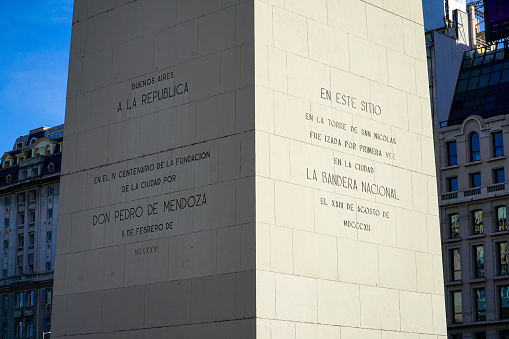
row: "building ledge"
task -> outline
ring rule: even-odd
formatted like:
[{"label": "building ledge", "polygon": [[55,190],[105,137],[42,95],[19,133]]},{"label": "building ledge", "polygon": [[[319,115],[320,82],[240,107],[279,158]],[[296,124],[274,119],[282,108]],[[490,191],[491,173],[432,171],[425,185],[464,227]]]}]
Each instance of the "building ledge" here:
[{"label": "building ledge", "polygon": [[475,200],[498,197],[498,196],[507,195],[509,194],[509,189],[505,183],[498,183],[494,184],[472,188],[461,191],[448,192],[440,194],[440,206],[444,206],[461,203],[468,202]]},{"label": "building ledge", "polygon": [[457,237],[455,238],[451,238],[444,240],[443,241],[444,244],[452,243],[461,242],[462,240],[462,238],[461,237]]},{"label": "building ledge", "polygon": [[487,236],[484,233],[482,234],[478,234],[469,236],[466,238],[467,240],[478,239],[484,238]]},{"label": "building ledge", "polygon": [[504,156],[497,156],[499,157],[494,157],[487,160],[487,162],[492,162],[500,160],[504,160],[507,158]]},{"label": "building ledge", "polygon": [[509,275],[496,275],[498,276],[494,276],[493,279],[494,280],[496,281],[509,279]]},{"label": "building ledge", "polygon": [[497,231],[499,232],[494,232],[489,235],[493,237],[505,236],[509,235],[509,231]]},{"label": "building ledge", "polygon": [[488,280],[484,277],[482,278],[474,278],[470,280],[471,285],[473,283],[478,283],[485,282]]},{"label": "building ledge", "polygon": [[472,166],[480,164],[482,164],[482,161],[480,160],[476,161],[474,161],[465,163],[464,165],[465,167]]},{"label": "building ledge", "polygon": [[458,280],[454,281],[450,281],[444,284],[447,286],[455,286],[462,285],[463,283],[463,281],[461,280]]},{"label": "building ledge", "polygon": [[440,171],[444,170],[448,170],[455,169],[459,168],[459,165],[450,165],[452,166],[448,166],[440,168]]}]

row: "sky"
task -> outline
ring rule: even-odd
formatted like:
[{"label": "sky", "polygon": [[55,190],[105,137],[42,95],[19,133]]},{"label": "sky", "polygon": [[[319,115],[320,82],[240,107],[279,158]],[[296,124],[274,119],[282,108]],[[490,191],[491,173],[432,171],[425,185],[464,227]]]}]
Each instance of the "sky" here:
[{"label": "sky", "polygon": [[0,117],[3,131],[0,135],[0,157],[5,152],[11,150],[17,137],[28,134],[29,130],[44,126],[52,127],[64,123],[66,88],[70,40],[72,21],[72,12],[73,0],[0,0]]}]

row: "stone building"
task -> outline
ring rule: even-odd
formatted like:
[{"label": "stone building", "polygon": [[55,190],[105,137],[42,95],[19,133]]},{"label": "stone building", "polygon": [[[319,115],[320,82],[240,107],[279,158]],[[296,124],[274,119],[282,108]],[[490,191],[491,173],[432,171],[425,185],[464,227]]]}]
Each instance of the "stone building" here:
[{"label": "stone building", "polygon": [[507,208],[509,204],[509,188],[506,182],[505,169],[509,167],[507,146],[509,142],[509,52],[503,45],[494,45],[487,48],[478,48],[464,53],[456,87],[448,119],[440,122],[440,127],[435,128],[436,154],[440,210],[445,289],[449,338],[454,339],[509,338],[509,285]]},{"label": "stone building", "polygon": [[30,131],[28,135],[19,137],[16,141],[12,150],[5,153],[1,158],[0,179],[0,216],[2,255],[2,267],[0,279],[0,296],[2,300],[0,316],[0,338],[43,338],[44,333],[50,331],[54,260],[55,237],[57,224],[60,168],[63,137],[63,124],[52,128],[44,127]]}]

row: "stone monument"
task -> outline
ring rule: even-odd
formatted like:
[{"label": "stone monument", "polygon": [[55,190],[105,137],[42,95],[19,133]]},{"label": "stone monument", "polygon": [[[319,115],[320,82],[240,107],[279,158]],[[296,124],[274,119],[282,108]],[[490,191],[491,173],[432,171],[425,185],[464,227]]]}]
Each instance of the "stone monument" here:
[{"label": "stone monument", "polygon": [[75,0],[65,120],[65,139],[56,256],[52,338],[254,338],[429,339],[445,338],[446,332],[437,196],[421,0]]}]

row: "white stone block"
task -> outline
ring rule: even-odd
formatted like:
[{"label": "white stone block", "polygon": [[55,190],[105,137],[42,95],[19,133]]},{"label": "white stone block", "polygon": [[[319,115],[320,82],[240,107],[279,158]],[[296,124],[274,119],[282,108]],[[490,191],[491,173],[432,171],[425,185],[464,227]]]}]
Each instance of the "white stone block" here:
[{"label": "white stone block", "polygon": [[350,64],[350,68],[352,73],[383,84],[388,84],[388,70],[387,49],[375,43],[351,35],[349,38]]},{"label": "white stone block", "polygon": [[[368,39],[372,42],[382,45],[390,49],[400,52],[404,52],[404,44],[400,43],[403,41],[403,19],[392,12],[388,11],[376,6],[366,5],[366,15],[368,34]],[[404,73],[404,74],[408,75],[410,74]]]},{"label": "white stone block", "polygon": [[196,112],[196,137],[198,142],[217,138],[233,134],[235,130],[235,93],[231,92],[198,101]]},{"label": "white stone block", "polygon": [[311,339],[319,337],[320,338],[330,338],[341,339],[341,328],[338,326],[331,326],[316,324],[300,323],[296,323],[296,339]]},{"label": "white stone block", "polygon": [[263,223],[271,224],[275,224],[275,194],[274,181],[269,179],[257,176],[256,179],[256,196],[260,197],[263,196],[263,199],[256,199],[256,220]]},{"label": "white stone block", "polygon": [[293,262],[294,258],[293,247],[293,231],[288,228],[274,226],[270,226],[269,234],[270,238],[270,270],[275,272],[293,274],[294,270],[294,266]]},{"label": "white stone block", "polygon": [[294,14],[288,11],[275,7],[273,7],[273,25],[274,47],[279,48],[291,53],[305,57],[308,55],[308,39],[306,19],[299,15]]},{"label": "white stone block", "polygon": [[177,0],[177,21],[180,22],[187,21],[194,18],[202,16],[207,13],[211,13],[218,10],[222,8],[222,0]]},{"label": "white stone block", "polygon": [[404,209],[397,209],[395,217],[398,225],[397,230],[397,242],[399,248],[420,252],[428,252],[427,225],[426,214],[421,213]]},{"label": "white stone block", "polygon": [[[429,294],[425,294],[412,292],[400,291],[400,304],[401,326],[401,330],[404,331],[418,333],[427,333],[432,334],[434,333],[433,322],[433,313],[432,296]],[[415,306],[419,304],[419,308]]]},{"label": "white stone block", "polygon": [[320,103],[321,99],[318,92],[322,87],[326,88],[330,88],[330,72],[328,66],[318,62],[313,61],[307,58],[288,53],[287,56],[288,82],[288,93],[296,97],[301,98]]},{"label": "white stone block", "polygon": [[255,1],[254,4],[255,21],[254,22],[254,34],[258,43],[270,46],[273,46],[274,42],[273,24],[272,17],[273,10],[273,6],[263,2],[259,1]]},{"label": "white stone block", "polygon": [[[133,38],[134,30],[135,2],[130,4],[116,8],[113,10],[102,13],[95,18],[95,30],[93,47],[94,51],[100,51],[107,48],[111,48],[113,45],[128,41]],[[102,0],[92,0],[98,3]]]},{"label": "white stone block", "polygon": [[316,21],[323,23],[327,23],[327,0],[318,0],[311,2],[304,0],[294,0],[292,1],[285,2],[285,9],[310,19]]},{"label": "white stone block", "polygon": [[399,303],[399,292],[396,290],[370,286],[360,286],[360,299],[361,327],[366,328],[388,330],[400,330]]},{"label": "white stone block", "polygon": [[317,280],[318,315],[318,323],[323,324],[358,327],[361,325],[361,310],[359,286],[355,284],[344,283],[324,280]]},{"label": "white stone block", "polygon": [[296,323],[288,321],[282,321],[272,320],[271,323],[271,338],[292,339],[296,338]]},{"label": "white stone block", "polygon": [[278,319],[285,320],[313,323],[317,323],[317,292],[315,279],[281,274],[275,274],[276,299],[276,315]]},{"label": "white stone block", "polygon": [[[312,21],[308,21],[309,49],[309,58],[311,59],[342,70],[348,71],[350,67],[348,44],[348,34],[342,31],[320,23]],[[315,3],[300,1],[295,3],[306,3],[313,7],[317,4]]]},{"label": "white stone block", "polygon": [[256,304],[256,313],[260,318],[264,318],[273,319],[276,317],[276,282],[274,273],[260,270],[256,270],[256,287],[257,291],[256,296],[257,301]]},{"label": "white stone block", "polygon": [[134,28],[135,36],[140,36],[160,30],[160,29],[172,26],[176,23],[177,9],[177,1],[175,0],[166,1],[156,0],[140,0],[135,2]]},{"label": "white stone block", "polygon": [[154,58],[154,39],[153,35],[147,35],[140,38],[129,41],[113,48],[113,59],[112,82],[117,82],[127,80],[140,75],[148,73],[154,68],[153,62]]},{"label": "white stone block", "polygon": [[286,93],[288,89],[288,82],[287,61],[286,52],[276,48],[268,47],[269,59],[268,68],[269,84],[270,88],[276,91]]},{"label": "white stone block", "polygon": [[381,339],[382,332],[379,330],[366,329],[358,328],[346,327],[342,327],[341,330],[341,339],[356,339],[360,338],[367,339]]},{"label": "white stone block", "polygon": [[295,230],[293,233],[293,251],[294,275],[312,277],[323,279],[334,280],[338,280],[337,263],[337,255],[336,238],[331,236],[317,234],[309,232],[304,232]]},{"label": "white stone block", "polygon": [[[198,20],[196,19],[179,24],[162,30],[158,30],[155,34],[154,41],[154,67],[158,69],[163,69],[187,61],[197,58],[198,52]],[[186,39],[182,39],[182,35],[186,37]]]},{"label": "white stone block", "polygon": [[378,246],[379,258],[379,268],[380,286],[390,288],[411,291],[417,291],[416,265],[415,252],[401,249],[382,246]]},{"label": "white stone block", "polygon": [[289,205],[288,204],[288,198],[291,197],[293,201],[299,201],[300,206],[313,206],[313,197],[312,190],[309,188],[287,183],[277,182],[275,184],[275,211],[276,225],[286,227],[303,230],[314,231],[314,215],[313,210],[304,208],[296,209]]},{"label": "white stone block", "polygon": [[235,48],[229,49],[221,53],[221,91],[226,92],[234,90],[240,88],[240,78],[241,56],[241,50],[240,46]]},{"label": "white stone block", "polygon": [[[366,6],[365,2],[358,0],[339,0],[335,1],[327,1],[328,11],[328,24],[345,32],[363,38],[367,38]],[[341,20],[337,19],[341,17]]]},{"label": "white stone block", "polygon": [[235,8],[231,7],[203,16],[199,18],[198,54],[199,56],[203,56],[218,52],[233,47],[235,44]]},{"label": "white stone block", "polygon": [[[378,260],[374,259],[378,257],[378,250],[377,245],[347,239],[337,238],[338,256],[338,263],[339,281],[356,284],[376,286],[380,285],[379,264]],[[363,262],[363,269],[359,271],[359,267],[356,261],[355,261],[350,258],[358,258],[360,257],[373,258],[373,260],[368,260]]]},{"label": "white stone block", "polygon": [[269,164],[270,168],[270,177],[273,179],[283,181],[288,181],[290,177],[291,173],[290,156],[290,144],[288,139],[284,138],[274,135],[269,135],[269,144],[270,160]]},{"label": "white stone block", "polygon": [[431,254],[423,253],[416,253],[417,277],[418,292],[424,293],[428,293],[433,294],[434,292],[434,275],[429,273],[433,271],[433,257]]},{"label": "white stone block", "polygon": [[196,233],[172,237],[169,240],[169,273],[170,279],[183,279],[195,277],[199,277],[212,275],[216,273],[217,258],[216,249],[217,251],[216,231],[205,231]]}]

